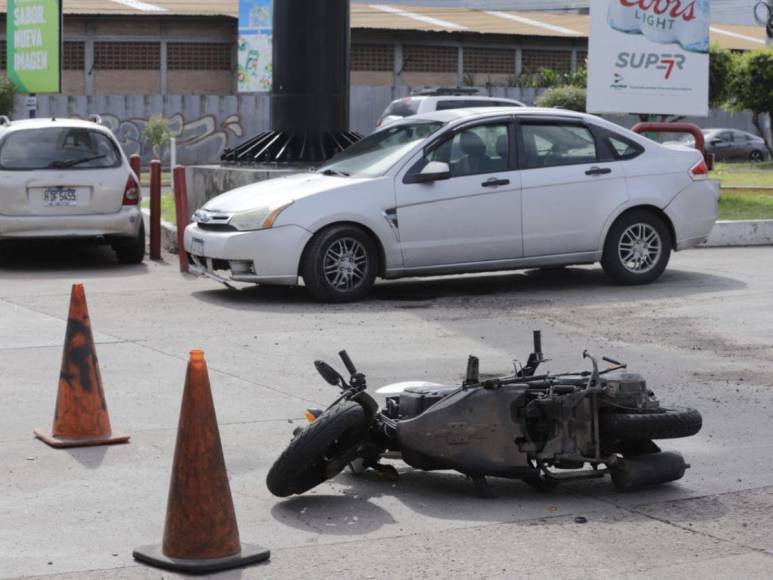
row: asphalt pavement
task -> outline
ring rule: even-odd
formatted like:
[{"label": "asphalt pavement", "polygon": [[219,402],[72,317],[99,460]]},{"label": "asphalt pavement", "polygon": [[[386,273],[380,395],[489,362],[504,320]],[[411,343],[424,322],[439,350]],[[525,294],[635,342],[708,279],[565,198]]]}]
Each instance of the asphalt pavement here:
[{"label": "asphalt pavement", "polygon": [[[130,553],[136,547],[161,541],[179,408],[189,350],[205,349],[242,542],[262,544],[273,550],[270,563],[221,574],[217,578],[414,578],[436,576],[459,578],[772,578],[773,566],[773,247],[694,250],[676,254],[661,281],[645,287],[616,287],[595,267],[383,282],[366,302],[326,306],[311,302],[302,289],[244,287],[237,291],[178,273],[176,255],[135,267],[116,264],[108,248],[60,244],[4,249],[0,261],[0,577],[43,576],[77,579],[174,578],[178,576],[135,563]],[[583,368],[582,350],[624,361],[643,374],[665,405],[696,406],[704,415],[704,429],[694,438],[664,442],[662,447],[683,452],[692,467],[681,481],[650,490],[621,495],[606,479],[568,484],[543,495],[519,482],[491,479],[496,498],[480,499],[463,476],[451,472],[423,473],[401,465],[397,482],[346,473],[300,497],[278,500],[265,489],[265,473],[286,444],[306,405],[325,406],[337,392],[318,377],[311,362],[319,358],[338,364],[336,352],[345,347],[374,389],[385,383],[412,379],[457,382],[463,377],[468,353],[480,356],[482,374],[510,373],[514,357],[525,362],[534,328],[543,330],[543,347],[553,371]],[[32,437],[32,429],[52,422],[71,284],[84,283],[113,429],[131,433],[130,445],[55,451]]]}]

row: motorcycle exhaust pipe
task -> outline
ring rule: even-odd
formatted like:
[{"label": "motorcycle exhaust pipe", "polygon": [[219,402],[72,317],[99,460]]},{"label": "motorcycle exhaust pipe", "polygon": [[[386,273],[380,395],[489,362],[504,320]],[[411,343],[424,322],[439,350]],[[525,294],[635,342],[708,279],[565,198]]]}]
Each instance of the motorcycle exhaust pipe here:
[{"label": "motorcycle exhaust pipe", "polygon": [[681,453],[673,452],[659,452],[650,454],[619,459],[614,465],[609,465],[613,483],[619,491],[627,491],[677,480],[683,477],[687,466]]}]

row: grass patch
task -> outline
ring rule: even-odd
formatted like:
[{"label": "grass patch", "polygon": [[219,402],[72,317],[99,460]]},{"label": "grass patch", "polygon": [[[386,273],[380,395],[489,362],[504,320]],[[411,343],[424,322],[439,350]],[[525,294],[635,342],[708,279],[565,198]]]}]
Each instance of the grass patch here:
[{"label": "grass patch", "polygon": [[718,210],[718,220],[725,220],[773,219],[773,194],[769,194],[752,192],[743,192],[739,193],[723,193],[719,199]]},{"label": "grass patch", "polygon": [[[174,199],[172,195],[161,195],[161,219],[172,224],[176,224],[176,211]],[[150,208],[150,200],[146,198],[141,202],[141,207],[146,208]]]},{"label": "grass patch", "polygon": [[715,179],[719,179],[723,186],[760,187],[773,187],[773,162],[760,162],[758,163],[717,163],[713,172],[711,172],[710,177]]}]

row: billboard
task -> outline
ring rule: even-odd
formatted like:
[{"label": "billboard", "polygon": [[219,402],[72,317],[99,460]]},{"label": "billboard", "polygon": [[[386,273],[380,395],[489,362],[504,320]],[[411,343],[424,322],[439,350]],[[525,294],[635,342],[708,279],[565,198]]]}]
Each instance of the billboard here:
[{"label": "billboard", "polygon": [[7,0],[6,36],[7,76],[15,85],[20,92],[27,93],[61,92],[61,75],[62,17],[61,0]]},{"label": "billboard", "polygon": [[588,63],[588,92],[587,111],[597,113],[623,113],[708,116],[709,32],[709,0],[592,0]]},{"label": "billboard", "polygon": [[238,30],[239,34],[238,47],[238,92],[270,91],[272,84],[272,32],[273,4],[272,0],[240,0]]}]

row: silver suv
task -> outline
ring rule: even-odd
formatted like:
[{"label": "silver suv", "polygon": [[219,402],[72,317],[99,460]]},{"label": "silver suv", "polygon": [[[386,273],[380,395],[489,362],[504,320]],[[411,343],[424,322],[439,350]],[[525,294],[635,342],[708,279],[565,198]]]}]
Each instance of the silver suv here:
[{"label": "silver suv", "polygon": [[139,206],[141,194],[137,179],[117,141],[108,128],[96,122],[53,118],[12,121],[0,116],[0,241],[39,238],[91,238],[109,241],[119,260],[125,263],[141,263],[145,253],[145,233]]},{"label": "silver suv", "polygon": [[434,89],[422,91],[413,95],[398,99],[391,102],[382,114],[377,123],[377,127],[383,127],[397,120],[419,114],[452,109],[483,107],[524,107],[524,103],[516,100],[504,98],[483,96],[477,93],[477,89]]}]

